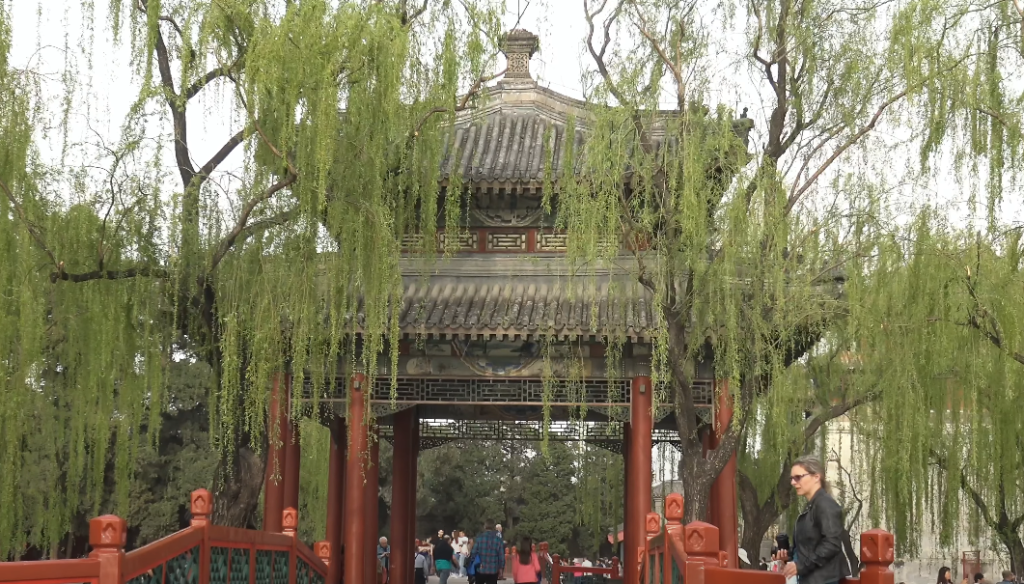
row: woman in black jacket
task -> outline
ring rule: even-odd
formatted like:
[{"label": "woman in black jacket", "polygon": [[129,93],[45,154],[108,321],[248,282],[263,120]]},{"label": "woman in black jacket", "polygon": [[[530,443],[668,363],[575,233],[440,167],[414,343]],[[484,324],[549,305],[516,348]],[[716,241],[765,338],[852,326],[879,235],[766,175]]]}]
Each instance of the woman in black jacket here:
[{"label": "woman in black jacket", "polygon": [[806,456],[798,459],[792,466],[791,481],[797,494],[807,499],[808,503],[797,519],[794,534],[794,548],[791,561],[784,566],[782,573],[785,577],[797,576],[800,584],[834,584],[851,573],[843,545],[845,534],[841,507],[827,491],[824,467],[817,457]]}]

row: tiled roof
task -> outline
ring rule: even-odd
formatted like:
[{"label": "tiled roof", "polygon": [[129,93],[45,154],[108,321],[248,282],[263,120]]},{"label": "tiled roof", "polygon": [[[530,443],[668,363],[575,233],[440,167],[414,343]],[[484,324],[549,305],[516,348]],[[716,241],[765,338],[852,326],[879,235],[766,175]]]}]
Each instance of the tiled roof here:
[{"label": "tiled roof", "polygon": [[[461,173],[462,179],[468,182],[537,182],[543,179],[546,164],[544,138],[550,132],[552,143],[549,151],[554,177],[561,172],[565,149],[570,138],[575,143],[574,152],[580,152],[586,133],[578,127],[572,136],[567,136],[567,124],[545,112],[528,108],[512,108],[508,110],[499,109],[477,119],[464,121],[456,125],[445,147],[441,166],[443,178],[448,179],[454,173]],[[733,125],[735,133],[746,143],[751,124],[749,119],[739,119]],[[666,141],[655,137],[655,149],[660,150]],[[673,138],[668,141],[670,148],[675,148],[677,140]]]},{"label": "tiled roof", "polygon": [[400,324],[403,333],[409,335],[423,334],[446,337],[459,336],[512,336],[529,337],[553,335],[561,337],[578,336],[582,337],[621,334],[635,340],[641,340],[654,324],[649,295],[637,284],[623,278],[613,281],[607,278],[596,281],[587,277],[571,278],[552,276],[539,276],[496,278],[492,276],[442,276],[426,279],[419,277],[406,277]]}]

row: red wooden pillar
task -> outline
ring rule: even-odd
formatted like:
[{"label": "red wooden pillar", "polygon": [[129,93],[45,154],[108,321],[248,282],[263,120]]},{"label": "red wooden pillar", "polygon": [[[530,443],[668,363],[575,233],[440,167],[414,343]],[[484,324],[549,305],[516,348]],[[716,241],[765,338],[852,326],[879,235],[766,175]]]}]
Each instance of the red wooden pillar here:
[{"label": "red wooden pillar", "polygon": [[326,519],[326,541],[329,545],[325,548],[330,554],[329,558],[327,579],[325,584],[340,584],[341,578],[341,548],[343,537],[345,462],[346,435],[344,418],[335,415],[331,422],[331,441],[329,457],[329,468]]},{"label": "red wooden pillar", "polygon": [[286,452],[284,448],[284,441],[286,434],[285,400],[281,393],[281,384],[282,374],[274,374],[270,399],[268,406],[267,428],[268,446],[265,476],[263,531],[279,533],[282,529],[282,515],[284,508],[284,485],[283,476],[286,466]]},{"label": "red wooden pillar", "polygon": [[366,536],[369,542],[364,554],[365,572],[366,582],[373,582],[377,580],[377,570],[378,564],[376,556],[377,542],[380,536],[379,519],[379,429],[375,426],[370,429],[369,444],[369,461],[365,468],[365,487],[363,491],[364,496]]},{"label": "red wooden pillar", "polygon": [[[417,408],[412,408],[414,420],[411,441],[412,449],[411,455],[409,459],[410,473],[412,484],[411,488],[406,491],[409,499],[408,532],[413,541],[413,550],[415,553],[415,547],[417,524],[417,496],[418,474],[418,458],[420,441],[419,435],[420,428]],[[410,573],[414,575],[414,570]]]},{"label": "red wooden pillar", "polygon": [[639,549],[645,545],[646,516],[651,510],[652,446],[652,389],[649,377],[635,377],[631,384],[631,405],[628,446],[628,455],[626,459],[626,485],[627,493],[624,528],[625,549],[624,558],[624,578],[626,582],[639,582]]},{"label": "red wooden pillar", "polygon": [[415,499],[409,495],[409,491],[415,493],[416,487],[415,465],[410,459],[417,455],[418,445],[413,442],[417,421],[414,409],[407,409],[393,415],[394,441],[392,481],[392,495],[390,539],[391,550],[390,573],[391,584],[409,584],[413,583],[414,528],[409,519],[410,514],[415,516]]},{"label": "red wooden pillar", "polygon": [[[298,419],[294,417],[294,410],[289,406],[286,410],[284,440],[285,459],[284,470],[284,482],[283,495],[285,508],[299,509],[299,489],[301,452]],[[286,403],[291,404],[291,375],[286,378],[286,385],[288,396]]]},{"label": "red wooden pillar", "polygon": [[[706,521],[711,524],[717,526],[720,524],[718,513],[717,499],[714,486],[713,485],[709,495],[708,504],[706,512]],[[718,440],[714,428],[710,428],[702,437],[702,453],[705,459],[708,457],[709,452],[717,447]]]},{"label": "red wooden pillar", "polygon": [[348,440],[344,494],[344,563],[343,570],[345,584],[366,584],[365,563],[363,559],[372,541],[372,536],[368,535],[366,530],[365,487],[364,483],[365,467],[369,457],[368,446],[368,428],[366,424],[365,410],[367,399],[365,394],[369,389],[363,374],[354,374],[348,392],[348,414],[347,418]]},{"label": "red wooden pillar", "polygon": [[[720,550],[728,553],[729,568],[738,568],[738,531],[736,483],[737,463],[735,451],[712,485],[711,516],[718,523],[713,523],[719,530]],[[717,384],[717,394],[715,418],[715,442],[716,448],[729,425],[733,414],[733,404],[728,388],[728,381],[720,380]]]},{"label": "red wooden pillar", "polygon": [[[625,535],[628,530],[628,525],[626,522],[626,512],[630,495],[630,481],[626,478],[623,482],[623,507],[622,516],[623,520],[622,537],[620,544],[621,554],[623,562],[623,568],[625,571],[626,545],[626,540]],[[629,458],[631,427],[629,422],[623,423],[623,438],[622,449],[624,474],[628,478],[628,473],[630,468]]]}]

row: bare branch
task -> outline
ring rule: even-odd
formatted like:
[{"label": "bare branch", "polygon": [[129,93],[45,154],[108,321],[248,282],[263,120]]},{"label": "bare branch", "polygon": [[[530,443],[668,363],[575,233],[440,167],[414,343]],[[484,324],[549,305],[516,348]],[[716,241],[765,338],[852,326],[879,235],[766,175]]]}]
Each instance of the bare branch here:
[{"label": "bare branch", "polygon": [[488,76],[483,76],[477,79],[460,101],[453,108],[437,107],[431,109],[421,118],[414,128],[412,133],[412,137],[418,136],[423,127],[433,115],[448,112],[454,113],[468,109],[470,99],[475,95],[479,94],[485,84],[499,77],[504,75],[507,70],[507,68],[495,74]]},{"label": "bare branch", "polygon": [[904,89],[880,105],[868,123],[861,128],[834,151],[802,185],[798,187],[794,184],[794,189],[788,199],[784,213],[788,214],[806,192],[829,167],[844,153],[851,147],[857,143],[866,135],[874,129],[878,121],[887,109],[907,95],[908,90]]},{"label": "bare branch", "polygon": [[246,228],[248,220],[256,206],[272,197],[281,190],[293,184],[298,178],[297,173],[292,172],[268,188],[258,196],[252,198],[243,208],[235,225],[231,231],[221,242],[211,261],[210,270],[215,269],[235,243]]}]

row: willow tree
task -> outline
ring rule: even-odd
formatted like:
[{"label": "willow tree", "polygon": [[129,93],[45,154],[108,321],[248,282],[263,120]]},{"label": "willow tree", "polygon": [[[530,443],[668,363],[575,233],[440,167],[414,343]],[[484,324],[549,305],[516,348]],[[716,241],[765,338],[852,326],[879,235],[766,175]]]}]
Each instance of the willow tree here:
[{"label": "willow tree", "polygon": [[[657,314],[652,374],[661,400],[673,406],[682,445],[680,476],[686,491],[686,521],[704,518],[710,486],[735,449],[760,400],[776,408],[805,396],[807,386],[792,382],[783,373],[818,344],[839,318],[857,318],[841,295],[843,278],[863,278],[881,230],[868,227],[886,208],[886,185],[879,174],[891,144],[877,134],[879,128],[927,137],[932,152],[942,145],[946,130],[988,108],[1000,93],[992,90],[975,19],[962,7],[934,1],[784,0],[744,3],[728,1],[585,0],[586,47],[594,64],[586,147],[577,155],[574,177],[558,177],[558,221],[570,232],[570,257],[591,266],[598,260],[614,261],[621,240],[632,250],[634,276],[650,291]],[[727,380],[736,411],[718,449],[703,456],[693,371],[698,360],[713,361],[718,378]],[[725,106],[708,107],[707,100],[735,92],[765,105],[738,117]],[[973,157],[1001,147],[979,139]],[[740,140],[752,127],[753,149]],[[987,131],[977,124],[967,129],[979,138]],[[730,78],[750,79],[749,83],[730,83]]]},{"label": "willow tree", "polygon": [[873,470],[866,482],[877,507],[872,512],[904,539],[924,528],[940,534],[940,543],[949,547],[961,536],[974,541],[993,538],[1006,548],[1014,572],[1024,570],[1024,428],[1020,420],[1020,404],[1024,402],[1024,303],[1020,291],[1024,283],[1020,224],[999,223],[1000,228],[990,233],[951,227],[932,213],[923,213],[913,227],[913,245],[896,241],[881,250],[874,285],[886,288],[887,294],[874,295],[858,309],[876,314],[876,326],[860,334],[860,352],[865,362],[882,359],[893,364],[886,375],[901,391],[884,393],[878,402],[869,406],[872,421],[860,451],[862,465]]},{"label": "willow tree", "polygon": [[[5,68],[0,74],[2,129],[0,220],[2,293],[0,317],[0,424],[8,457],[0,482],[0,557],[19,554],[26,543],[44,546],[66,533],[71,515],[100,512],[99,494],[105,479],[119,486],[110,510],[128,515],[128,484],[138,449],[149,447],[136,429],[147,418],[151,437],[168,402],[163,373],[173,359],[200,358],[212,365],[216,383],[207,398],[212,437],[221,459],[217,521],[241,526],[249,520],[258,498],[265,440],[279,440],[277,427],[266,433],[266,405],[273,375],[288,370],[308,374],[318,396],[360,326],[361,350],[340,360],[372,370],[398,320],[390,309],[400,297],[399,240],[413,229],[431,236],[435,228],[441,131],[464,101],[455,97],[460,87],[476,87],[495,50],[498,28],[495,8],[486,0],[450,2],[286,0],[111,0],[105,17],[97,19],[86,2],[86,26],[108,26],[116,43],[129,53],[139,93],[117,137],[67,163],[28,180],[29,115],[51,113],[47,103],[29,103]],[[60,461],[51,481],[38,487],[51,495],[39,506],[27,509],[14,485],[20,466],[36,459]],[[67,67],[64,110],[96,115],[76,101],[93,94],[82,80],[106,81],[102,71]],[[227,120],[228,134],[197,141],[198,135]],[[358,297],[366,298],[359,323],[348,317]],[[20,454],[34,435],[43,436],[32,456]],[[86,41],[84,67],[95,63]],[[5,21],[0,49],[9,39]]]}]

